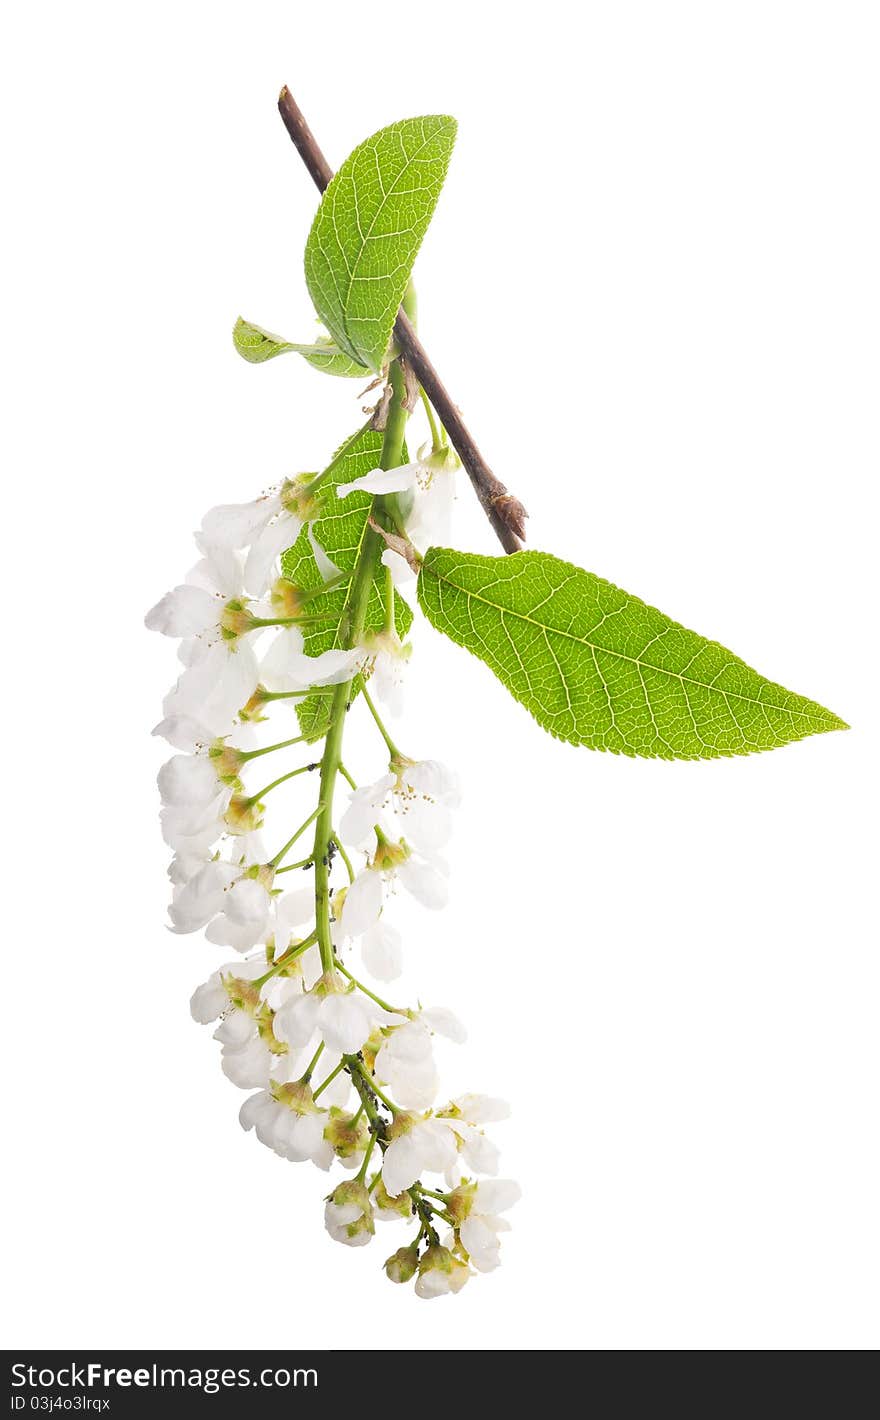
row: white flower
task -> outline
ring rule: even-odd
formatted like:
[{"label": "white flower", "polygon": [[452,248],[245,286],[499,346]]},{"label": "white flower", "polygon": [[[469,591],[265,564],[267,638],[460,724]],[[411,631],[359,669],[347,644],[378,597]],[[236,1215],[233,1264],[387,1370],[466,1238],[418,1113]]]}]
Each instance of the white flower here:
[{"label": "white flower", "polygon": [[431,1299],[441,1295],[454,1294],[461,1290],[471,1274],[467,1265],[447,1248],[439,1245],[431,1245],[423,1255],[419,1264],[419,1272],[415,1287],[416,1295],[424,1299]]},{"label": "white flower", "polygon": [[322,1138],[329,1115],[316,1106],[310,1088],[299,1082],[262,1090],[245,1101],[239,1114],[240,1123],[245,1130],[254,1128],[260,1142],[291,1162],[302,1162],[310,1159],[324,1169],[328,1168],[333,1158],[332,1147]]},{"label": "white flower", "polygon": [[242,601],[242,571],[235,554],[205,544],[203,559],[191,570],[186,583],[173,589],[149,612],[145,620],[147,627],[168,635],[185,637],[179,652],[186,668],[163,702],[164,723],[192,720],[223,733],[231,729],[239,710],[247,703],[258,682],[258,667],[250,636],[252,617]]},{"label": "white flower", "polygon": [[238,876],[240,871],[235,865],[218,860],[213,860],[205,864],[176,890],[169,911],[173,931],[177,933],[191,933],[205,926],[222,908],[225,891]]},{"label": "white flower", "polygon": [[268,1046],[260,1036],[253,1025],[247,1038],[243,1040],[233,1038],[224,1040],[222,1035],[232,1035],[232,1028],[227,1020],[213,1035],[222,1042],[221,1065],[223,1072],[232,1083],[241,1089],[264,1088],[270,1083],[274,1057]]},{"label": "white flower", "polygon": [[435,1032],[461,1044],[467,1038],[464,1028],[452,1012],[444,1008],[432,1008],[423,1011],[414,1019],[390,1031],[375,1058],[375,1077],[389,1086],[398,1102],[406,1109],[425,1109],[432,1103],[436,1095],[438,1081],[431,1040]]},{"label": "white flower", "polygon": [[157,777],[163,807],[160,814],[163,838],[174,851],[206,854],[207,850],[225,830],[224,816],[233,793],[232,786],[221,784],[216,771],[216,763],[204,755],[174,755],[163,765]]},{"label": "white flower", "polygon": [[406,533],[419,549],[448,542],[455,491],[454,474],[459,461],[449,448],[433,452],[427,445],[420,449],[417,461],[388,470],[374,469],[354,481],[338,486],[337,495],[343,499],[352,493],[380,494],[406,492],[413,492],[412,505],[405,519]]},{"label": "white flower", "polygon": [[403,707],[403,690],[405,669],[411,654],[412,648],[410,643],[401,643],[395,631],[389,630],[366,635],[360,643],[360,668],[365,676],[369,678],[371,687],[393,716],[399,715]]},{"label": "white flower", "polygon": [[261,870],[259,877],[241,875],[228,886],[223,895],[219,911],[207,927],[205,935],[212,943],[245,952],[262,940],[267,931],[272,903],[270,890],[272,873]]},{"label": "white flower", "polygon": [[465,1184],[452,1192],[449,1202],[449,1211],[459,1224],[459,1235],[473,1265],[479,1272],[490,1272],[500,1264],[500,1232],[509,1230],[509,1224],[497,1215],[506,1211],[521,1198],[521,1188],[513,1180],[490,1180],[475,1184]]},{"label": "white flower", "polygon": [[381,914],[383,899],[383,883],[390,885],[399,883],[423,906],[436,910],[443,907],[449,898],[445,863],[433,854],[430,858],[413,853],[406,845],[385,843],[377,851],[371,863],[364,868],[346,890],[339,922],[339,933],[344,939],[360,936],[376,925]]},{"label": "white flower", "polygon": [[385,1152],[382,1165],[382,1177],[387,1192],[393,1197],[411,1187],[423,1172],[444,1173],[456,1160],[456,1143],[445,1122],[432,1117],[417,1118],[407,1114],[397,1114],[390,1127],[389,1133],[392,1140]]},{"label": "white flower", "polygon": [[272,579],[276,559],[296,541],[303,523],[302,514],[308,510],[308,499],[305,493],[305,482],[286,480],[282,487],[248,503],[220,505],[210,510],[202,520],[202,534],[206,540],[216,546],[231,550],[248,548],[243,577],[244,586],[251,596],[260,597],[265,593]]},{"label": "white flower", "polygon": [[437,760],[418,761],[402,761],[395,764],[396,780],[392,790],[393,802],[400,826],[401,836],[411,845],[425,852],[432,852],[445,844],[451,833],[451,810],[457,808],[460,802],[459,776]]},{"label": "white flower", "polygon": [[458,779],[454,772],[435,760],[413,761],[401,758],[393,762],[391,770],[371,784],[354,790],[340,824],[340,837],[354,847],[364,847],[377,825],[383,826],[383,810],[393,807],[401,837],[412,846],[430,853],[443,846],[451,834],[451,811],[461,802]]},{"label": "white flower", "polygon": [[372,1205],[369,1192],[364,1183],[357,1180],[348,1180],[337,1186],[325,1205],[325,1227],[333,1240],[349,1246],[361,1246],[367,1244],[375,1232]]},{"label": "white flower", "polygon": [[382,911],[383,889],[381,873],[368,866],[360,872],[346,890],[342,911],[339,921],[339,933],[343,938],[360,936],[374,926],[378,921]]},{"label": "white flower", "polygon": [[276,1016],[274,1028],[278,1038],[295,1047],[305,1047],[317,1034],[329,1050],[341,1054],[356,1054],[368,1039],[377,1021],[395,1021],[399,1019],[382,1010],[353,988],[345,989],[335,974],[326,973],[312,990],[286,1003]]},{"label": "white flower", "polygon": [[381,811],[397,781],[393,772],[380,777],[375,783],[357,789],[350,795],[350,802],[340,821],[339,832],[344,842],[358,848],[362,847],[372,834],[381,817]]},{"label": "white flower", "polygon": [[260,680],[269,690],[286,692],[347,682],[356,675],[363,660],[363,653],[360,649],[348,650],[331,649],[313,657],[303,653],[304,639],[299,627],[285,627],[275,636],[260,665]]}]

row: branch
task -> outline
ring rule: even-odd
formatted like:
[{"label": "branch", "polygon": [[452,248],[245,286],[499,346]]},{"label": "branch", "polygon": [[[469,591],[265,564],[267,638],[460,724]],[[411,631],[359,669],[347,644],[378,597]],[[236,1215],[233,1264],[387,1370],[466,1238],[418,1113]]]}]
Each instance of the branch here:
[{"label": "branch", "polygon": [[[526,510],[489,468],[429,358],[405,312],[401,308],[395,324],[395,335],[409,365],[417,377],[446,429],[468,475],[479,500],[504,550],[509,553],[517,552],[525,535]],[[288,133],[316,186],[322,193],[334,175],[289,89],[285,86],[279,95],[278,108]]]}]

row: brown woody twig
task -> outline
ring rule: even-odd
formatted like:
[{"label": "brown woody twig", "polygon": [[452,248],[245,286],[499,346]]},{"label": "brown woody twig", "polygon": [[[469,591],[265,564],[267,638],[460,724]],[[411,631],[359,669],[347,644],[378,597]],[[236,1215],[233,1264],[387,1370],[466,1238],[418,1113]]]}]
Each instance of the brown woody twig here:
[{"label": "brown woody twig", "polygon": [[[441,420],[466,470],[479,500],[504,550],[509,553],[517,552],[525,535],[526,510],[489,468],[429,358],[405,312],[401,309],[394,324],[395,335],[410,368],[417,378]],[[279,95],[278,108],[288,133],[316,186],[322,193],[331,180],[333,173],[289,89],[285,86]]]}]

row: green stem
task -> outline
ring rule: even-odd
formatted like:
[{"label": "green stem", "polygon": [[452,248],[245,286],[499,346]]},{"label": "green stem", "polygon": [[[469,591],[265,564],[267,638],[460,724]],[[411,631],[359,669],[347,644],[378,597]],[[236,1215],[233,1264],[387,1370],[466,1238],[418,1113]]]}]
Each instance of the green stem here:
[{"label": "green stem", "polygon": [[301,626],[312,626],[325,624],[329,621],[336,621],[336,615],[328,613],[315,616],[304,617],[300,615],[290,617],[268,618],[252,618],[250,625],[254,628]]},{"label": "green stem", "polygon": [[251,804],[258,802],[274,788],[292,778],[318,768],[317,764],[310,764],[284,774],[277,778],[260,790],[248,796],[247,802]]},{"label": "green stem", "polygon": [[276,876],[285,873],[304,868],[312,864],[312,859],[311,854],[309,856],[292,864],[290,864],[276,870]]},{"label": "green stem", "polygon": [[306,689],[284,692],[271,692],[264,689],[260,691],[260,701],[267,702],[295,698],[301,698],[319,694],[333,694],[336,686],[324,686],[322,687],[311,687]]},{"label": "green stem", "polygon": [[365,686],[361,694],[385,742],[392,759],[403,757],[386,728]]},{"label": "green stem", "polygon": [[301,1082],[307,1084],[311,1078],[313,1071],[324,1049],[324,1042],[321,1041],[316,1050],[314,1055],[310,1061],[305,1072],[301,1077]]},{"label": "green stem", "polygon": [[341,761],[338,767],[339,772],[349,785],[353,791],[356,791],[358,786],[344,765]]},{"label": "green stem", "polygon": [[[346,709],[349,701],[350,681],[337,686],[331,703],[330,720],[322,759],[319,797],[321,806],[317,817],[314,846],[316,924],[323,971],[331,971],[333,962],[333,949],[330,930],[329,844],[333,836],[333,806],[335,785],[340,763]],[[347,650],[354,647],[363,635],[368,601],[381,548],[381,537],[368,525],[361,545],[340,625],[339,645]],[[379,467],[386,470],[398,466],[401,458],[407,416],[405,382],[399,361],[395,360],[390,367],[391,398],[389,403]]]},{"label": "green stem", "polygon": [[364,1156],[361,1167],[356,1177],[358,1181],[363,1182],[365,1179],[370,1160],[376,1141],[377,1135],[371,1131],[371,1137]]},{"label": "green stem", "polygon": [[371,1129],[378,1137],[384,1138],[385,1123],[375,1106],[370,1090],[378,1094],[371,1080],[367,1079],[363,1071],[361,1063],[356,1056],[345,1056],[344,1060],[354,1086],[361,1100],[362,1105],[367,1115]]},{"label": "green stem", "polygon": [[350,883],[354,883],[355,875],[351,861],[338,836],[334,832],[333,840],[346,867]]},{"label": "green stem", "polygon": [[370,1116],[370,1107],[365,1097],[359,1080],[394,1114],[400,1112],[391,1100],[386,1097],[373,1078],[367,1071],[359,1058],[354,1056],[345,1057],[353,1083],[361,1097]]},{"label": "green stem", "polygon": [[362,992],[371,999],[383,1009],[395,1014],[406,1016],[408,1013],[390,1005],[366,987],[345,967],[341,961],[337,958],[334,963],[337,969]]},{"label": "green stem", "polygon": [[262,976],[252,982],[253,986],[258,990],[269,980],[291,963],[295,959],[309,948],[315,942],[316,936],[314,930],[307,938],[291,947],[277,959],[273,963],[272,967]]},{"label": "green stem", "polygon": [[423,388],[419,385],[419,391],[430,429],[432,444],[432,452],[437,453],[443,452],[447,446],[441,437],[431,404]]},{"label": "green stem", "polygon": [[248,762],[264,755],[293,745],[301,742],[307,738],[304,734],[260,749],[245,752],[241,752],[240,757],[243,762]]},{"label": "green stem", "polygon": [[271,867],[276,868],[286,855],[288,851],[310,825],[323,811],[324,805],[320,803],[314,811],[300,826],[283,847],[269,862]]},{"label": "green stem", "polygon": [[313,1100],[317,1098],[320,1093],[335,1079],[342,1070],[346,1068],[344,1060],[339,1063],[313,1092]]}]

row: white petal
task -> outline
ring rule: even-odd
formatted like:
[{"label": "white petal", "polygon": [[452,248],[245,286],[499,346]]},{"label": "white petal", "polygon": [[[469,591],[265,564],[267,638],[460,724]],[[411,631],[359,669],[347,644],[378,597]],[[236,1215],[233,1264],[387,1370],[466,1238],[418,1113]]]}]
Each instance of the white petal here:
[{"label": "white petal", "polygon": [[484,1135],[476,1131],[465,1140],[462,1150],[462,1155],[469,1168],[474,1172],[492,1175],[497,1173],[499,1165],[499,1151],[496,1145]]},{"label": "white petal", "polygon": [[357,648],[350,650],[328,650],[315,657],[303,655],[290,661],[288,668],[288,674],[294,688],[307,688],[311,686],[324,686],[344,683],[352,679],[359,669],[363,659],[363,652]]},{"label": "white petal", "polygon": [[403,956],[401,935],[394,927],[381,920],[364,934],[361,941],[361,951],[363,960],[368,972],[378,981],[389,982],[398,978],[402,973]]},{"label": "white petal", "polygon": [[357,876],[347,890],[339,925],[342,936],[353,937],[360,935],[376,924],[381,913],[383,890],[380,872],[370,869],[364,869]]},{"label": "white petal", "polygon": [[276,954],[283,952],[289,945],[294,928],[309,921],[314,911],[314,892],[310,887],[283,894],[274,904],[276,922],[275,933],[275,942]]},{"label": "white petal", "polygon": [[390,548],[386,547],[382,554],[381,559],[382,564],[390,570],[392,582],[395,587],[406,584],[416,578],[416,572],[402,555]]},{"label": "white petal", "polygon": [[464,1119],[474,1124],[500,1121],[510,1116],[510,1106],[506,1101],[478,1093],[468,1093],[456,1097],[453,1102],[461,1112]]},{"label": "white petal", "polygon": [[166,804],[174,806],[185,806],[196,805],[204,807],[216,800],[220,787],[212,761],[204,756],[179,754],[172,757],[162,765],[156,777],[162,801]]},{"label": "white petal", "polygon": [[315,1031],[320,1004],[320,998],[310,993],[301,995],[283,1006],[275,1016],[273,1028],[278,1039],[296,1047],[305,1046],[311,1039]]},{"label": "white petal", "polygon": [[181,584],[168,593],[146,614],[145,623],[147,628],[168,636],[186,638],[199,635],[218,622],[222,609],[222,602],[210,592],[198,587]]},{"label": "white petal", "polygon": [[439,1007],[434,1007],[423,1010],[420,1018],[429,1029],[459,1044],[464,1043],[467,1037],[467,1033],[465,1028],[454,1013],[447,1008]]},{"label": "white petal", "polygon": [[228,1003],[228,996],[222,981],[220,972],[215,972],[203,983],[196,988],[190,1000],[190,1011],[193,1019],[198,1023],[205,1024],[212,1022],[222,1013]]},{"label": "white petal", "polygon": [[218,734],[198,719],[187,715],[174,715],[163,719],[153,728],[152,735],[164,738],[176,748],[192,754],[198,749],[209,745]]},{"label": "white petal", "polygon": [[395,1197],[411,1186],[419,1176],[422,1165],[422,1157],[413,1131],[392,1141],[385,1153],[382,1166],[382,1175],[385,1188],[390,1196]]},{"label": "white petal", "polygon": [[224,1018],[212,1037],[223,1044],[237,1048],[246,1045],[254,1035],[256,1028],[254,1021],[247,1013],[234,1007]]},{"label": "white petal", "polygon": [[421,905],[432,910],[443,908],[448,902],[449,891],[447,879],[433,864],[426,861],[410,857],[395,870],[395,875]]},{"label": "white petal", "polygon": [[263,528],[279,506],[278,495],[259,498],[248,503],[218,505],[207,512],[202,520],[201,530],[205,539],[219,548],[232,549],[247,546],[258,531]]},{"label": "white petal", "polygon": [[251,545],[244,565],[244,588],[252,597],[260,597],[265,594],[272,580],[276,558],[295,543],[301,527],[300,519],[283,513],[275,522],[269,524],[258,533]]},{"label": "white petal", "polygon": [[481,1213],[493,1214],[505,1212],[521,1198],[522,1192],[519,1184],[510,1179],[493,1179],[478,1183],[474,1206]]},{"label": "white petal", "polygon": [[447,1294],[451,1291],[449,1275],[436,1269],[432,1269],[417,1277],[415,1285],[415,1294],[421,1299],[430,1299]]},{"label": "white petal", "polygon": [[240,1088],[266,1087],[269,1082],[272,1058],[271,1051],[256,1034],[241,1050],[224,1046],[221,1057],[221,1067],[225,1075]]},{"label": "white petal", "polygon": [[372,495],[404,491],[414,487],[421,470],[419,464],[408,464],[388,470],[375,469],[355,480],[337,487],[337,495],[341,500],[353,492],[364,492]]},{"label": "white petal", "polygon": [[308,526],[308,537],[310,545],[319,573],[324,581],[328,582],[340,575],[340,569],[328,556],[316,537],[313,526],[310,522]]},{"label": "white petal", "polygon": [[360,998],[355,993],[337,994],[327,995],[322,1001],[318,1014],[318,1027],[327,1047],[341,1054],[354,1054],[358,1052],[371,1033],[372,1023],[368,1011]]},{"label": "white petal", "polygon": [[383,776],[374,783],[355,790],[350,797],[350,802],[340,821],[340,835],[344,842],[355,847],[362,847],[373,831],[379,819],[381,809],[396,781],[395,775],[389,773]]}]

